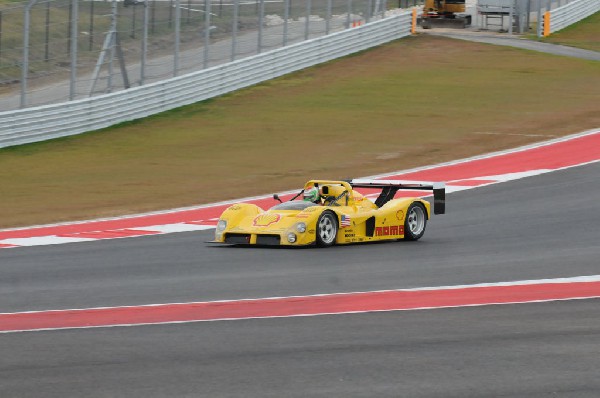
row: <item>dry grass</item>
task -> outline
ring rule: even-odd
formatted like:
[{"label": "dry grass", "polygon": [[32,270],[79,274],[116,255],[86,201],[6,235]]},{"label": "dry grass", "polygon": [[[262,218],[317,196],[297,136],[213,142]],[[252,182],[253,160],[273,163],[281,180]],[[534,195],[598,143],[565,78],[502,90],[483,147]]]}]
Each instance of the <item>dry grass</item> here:
[{"label": "dry grass", "polygon": [[600,126],[598,88],[600,84],[600,63],[436,37],[420,36],[401,40],[355,56],[349,57],[212,100],[104,131],[0,151],[0,176],[2,183],[0,202],[0,226],[5,227],[117,215],[205,203],[296,188],[310,178],[343,178],[363,176],[441,162],[542,140]]}]

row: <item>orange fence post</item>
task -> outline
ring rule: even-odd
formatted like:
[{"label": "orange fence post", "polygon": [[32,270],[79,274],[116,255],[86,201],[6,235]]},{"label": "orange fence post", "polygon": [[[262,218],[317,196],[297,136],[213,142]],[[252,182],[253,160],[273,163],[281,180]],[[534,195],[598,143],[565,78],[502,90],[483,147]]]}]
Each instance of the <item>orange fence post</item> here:
[{"label": "orange fence post", "polygon": [[546,37],[550,35],[550,25],[551,15],[549,11],[546,11],[544,14],[544,23],[543,36]]},{"label": "orange fence post", "polygon": [[415,8],[413,8],[412,13],[412,24],[411,33],[414,34],[416,33],[417,17],[417,9]]}]

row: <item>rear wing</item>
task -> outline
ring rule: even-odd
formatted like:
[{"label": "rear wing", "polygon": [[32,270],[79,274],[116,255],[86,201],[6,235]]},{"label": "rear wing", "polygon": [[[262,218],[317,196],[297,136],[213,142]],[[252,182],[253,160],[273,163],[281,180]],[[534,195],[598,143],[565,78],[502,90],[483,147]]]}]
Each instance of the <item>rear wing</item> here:
[{"label": "rear wing", "polygon": [[381,193],[375,202],[378,208],[382,206],[389,201],[393,199],[398,190],[433,191],[434,203],[434,214],[445,214],[445,184],[442,182],[419,182],[411,181],[389,180],[354,179],[346,181],[354,188],[371,188],[382,189]]}]

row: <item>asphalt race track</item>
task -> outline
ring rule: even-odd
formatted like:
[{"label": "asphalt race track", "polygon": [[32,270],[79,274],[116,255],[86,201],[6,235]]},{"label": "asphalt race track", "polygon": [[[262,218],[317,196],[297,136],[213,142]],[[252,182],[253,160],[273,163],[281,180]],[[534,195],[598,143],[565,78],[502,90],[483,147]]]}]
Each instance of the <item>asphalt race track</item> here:
[{"label": "asphalt race track", "polygon": [[[0,334],[0,395],[8,397],[170,397],[174,396],[239,397],[377,397],[456,397],[521,396],[600,397],[600,299],[407,311],[86,329],[77,329]],[[587,165],[448,195],[447,215],[433,217],[424,238],[417,243],[399,242],[319,249],[281,249],[216,247],[204,242],[212,238],[210,231],[48,246],[0,250],[0,313],[25,311],[258,298],[571,277],[600,274],[600,183],[600,162]]]}]

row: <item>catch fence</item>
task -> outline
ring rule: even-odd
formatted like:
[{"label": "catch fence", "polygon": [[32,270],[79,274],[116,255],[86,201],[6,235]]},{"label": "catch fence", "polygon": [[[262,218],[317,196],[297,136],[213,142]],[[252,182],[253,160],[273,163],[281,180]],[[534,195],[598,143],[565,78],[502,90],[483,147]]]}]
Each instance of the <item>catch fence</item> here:
[{"label": "catch fence", "polygon": [[0,111],[4,111],[94,97],[175,77],[344,30],[385,18],[391,6],[420,4],[424,0],[397,0],[388,4],[388,0],[126,0],[91,1],[73,0],[30,0],[22,3],[8,3],[10,7],[0,8]]},{"label": "catch fence", "polygon": [[50,105],[35,107],[0,113],[0,148],[77,134],[140,118],[217,96],[298,70],[364,50],[411,34],[414,19],[411,12],[401,11],[394,15],[323,36],[278,48],[190,73],[112,93]]}]

